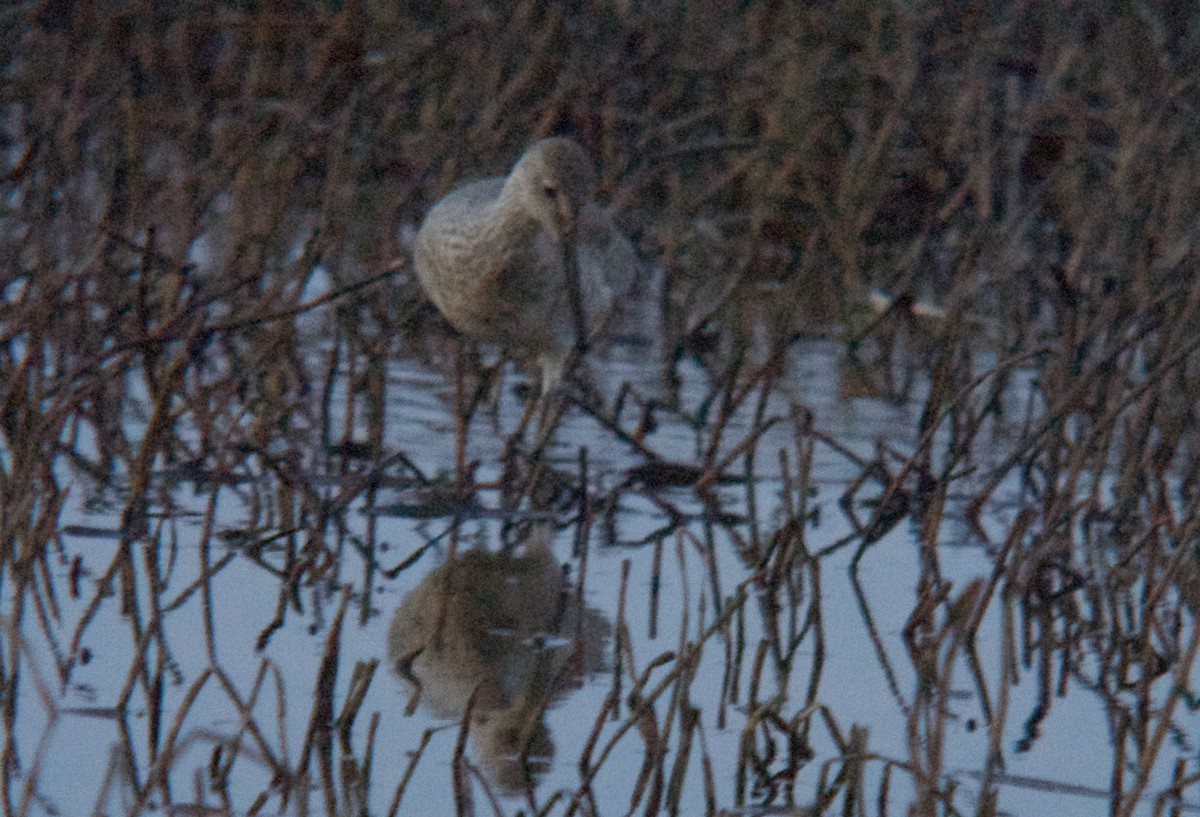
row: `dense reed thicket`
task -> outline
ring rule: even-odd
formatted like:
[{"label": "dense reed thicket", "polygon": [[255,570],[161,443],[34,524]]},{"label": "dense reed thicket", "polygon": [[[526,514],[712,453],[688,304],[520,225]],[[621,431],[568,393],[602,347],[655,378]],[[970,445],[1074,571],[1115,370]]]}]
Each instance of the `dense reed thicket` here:
[{"label": "dense reed thicket", "polygon": [[[597,157],[603,194],[644,257],[664,271],[661,330],[667,370],[695,354],[712,374],[712,402],[689,420],[711,445],[696,464],[659,459],[646,418],[635,429],[613,405],[590,408],[647,465],[606,496],[590,496],[584,455],[575,523],[637,484],[684,481],[758,572],[713,620],[705,638],[721,636],[755,587],[765,616],[809,615],[793,643],[768,624],[753,678],[771,661],[785,689],[799,643],[821,628],[809,577],[823,557],[809,530],[806,452],[824,446],[854,460],[862,475],[842,503],[855,520],[856,568],[885,531],[909,518],[919,541],[923,578],[903,638],[917,688],[893,690],[911,725],[910,757],[882,765],[913,780],[913,814],[958,813],[942,750],[954,667],[969,667],[993,746],[976,811],[995,814],[1009,719],[1025,719],[1028,742],[1072,683],[1104,699],[1112,742],[1111,814],[1132,814],[1151,792],[1162,810],[1195,786],[1200,770],[1181,758],[1170,789],[1153,790],[1171,745],[1191,746],[1198,593],[1200,232],[1200,22],[1185,2],[1011,3],[685,3],[584,0],[562,3],[101,3],[48,0],[0,10],[0,579],[3,602],[4,814],[38,813],[37,759],[16,741],[18,688],[29,702],[28,642],[46,639],[62,686],[86,657],[79,643],[99,607],[119,602],[141,654],[117,710],[122,719],[136,688],[152,714],[147,764],[128,776],[134,814],[165,789],[182,710],[163,709],[162,688],[174,671],[161,620],[237,558],[209,552],[218,488],[255,483],[241,554],[279,576],[279,615],[258,636],[264,645],[291,613],[302,588],[337,573],[351,541],[377,576],[373,531],[349,538],[338,515],[371,498],[385,474],[434,485],[407,457],[405,430],[383,425],[388,360],[427,351],[446,331],[414,286],[404,234],[461,177],[501,173],[533,138],[570,133]],[[919,402],[918,445],[860,460],[793,409],[796,452],[757,451],[788,349],[813,334],[846,341],[847,359],[880,367],[889,397]],[[744,802],[862,806],[866,733],[854,729],[814,794],[788,790],[818,716],[818,665],[805,700],[791,706],[752,694],[738,779]],[[168,594],[134,577],[164,575],[173,491],[187,478],[212,488],[197,583]],[[710,489],[731,467],[781,461],[783,524],[746,531],[724,517]],[[63,503],[83,485],[120,518],[114,557],[81,585],[78,554],[63,542]],[[313,749],[328,812],[366,809],[348,790],[361,781],[333,775],[332,685],[317,698],[301,764],[263,759],[277,780],[304,780]],[[938,558],[948,512],[964,518],[995,560],[992,574],[951,589]],[[632,800],[648,812],[678,804],[687,764],[670,768],[664,747]],[[1004,670],[981,666],[974,639],[984,621],[1003,632]],[[322,309],[335,316],[318,355],[304,345],[303,316]],[[1028,677],[1042,690],[1035,712],[1009,712],[1009,688]],[[758,400],[751,435],[731,446],[721,423]],[[687,529],[687,514],[662,502],[667,537]],[[334,672],[345,595],[321,667]],[[679,654],[670,677],[686,691],[691,653]],[[59,601],[88,600],[81,617],[63,624]],[[647,735],[654,718],[634,706],[622,714]],[[568,808],[593,807],[586,773]],[[891,292],[890,305],[872,312],[872,287]],[[922,301],[937,302],[935,318],[914,315]],[[467,479],[460,449],[457,504]]]}]

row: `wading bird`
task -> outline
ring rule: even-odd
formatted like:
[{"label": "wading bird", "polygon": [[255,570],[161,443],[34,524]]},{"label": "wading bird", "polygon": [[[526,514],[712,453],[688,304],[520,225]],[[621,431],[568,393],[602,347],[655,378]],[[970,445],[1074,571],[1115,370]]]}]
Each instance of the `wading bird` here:
[{"label": "wading bird", "polygon": [[508,176],[470,182],[457,188],[437,202],[426,215],[415,242],[415,268],[422,287],[447,320],[463,334],[536,359],[540,366],[543,395],[559,384],[576,354],[582,353],[593,336],[610,320],[616,304],[637,282],[637,259],[632,247],[605,210],[593,202],[597,178],[590,157],[580,145],[567,138],[545,138],[533,144],[519,159]]}]

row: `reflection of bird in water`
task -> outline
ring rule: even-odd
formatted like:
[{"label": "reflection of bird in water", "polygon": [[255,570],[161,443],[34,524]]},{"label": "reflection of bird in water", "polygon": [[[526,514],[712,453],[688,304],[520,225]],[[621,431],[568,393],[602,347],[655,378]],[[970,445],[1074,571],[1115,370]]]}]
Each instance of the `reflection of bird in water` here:
[{"label": "reflection of bird in water", "polygon": [[533,144],[506,176],[467,183],[444,196],[428,213],[415,240],[415,268],[422,287],[449,322],[466,335],[535,356],[541,366],[543,389],[560,382],[572,351],[609,321],[616,300],[638,283],[636,255],[628,240],[617,230],[607,212],[592,201],[597,179],[589,156],[576,142],[562,138],[547,138]]},{"label": "reflection of bird in water", "polygon": [[389,632],[388,653],[398,672],[416,686],[422,701],[441,717],[461,717],[473,692],[477,697],[469,735],[483,764],[500,784],[510,791],[522,789],[553,753],[553,743],[543,720],[544,710],[570,688],[574,680],[601,667],[609,626],[597,611],[577,608],[571,588],[544,540],[535,534],[524,555],[470,551],[436,569],[405,597],[396,611]]}]

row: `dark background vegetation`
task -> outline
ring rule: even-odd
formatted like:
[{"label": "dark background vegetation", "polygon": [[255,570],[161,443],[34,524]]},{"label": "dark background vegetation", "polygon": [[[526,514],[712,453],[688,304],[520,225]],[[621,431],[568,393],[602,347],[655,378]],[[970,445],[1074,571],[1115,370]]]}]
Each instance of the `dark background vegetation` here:
[{"label": "dark background vegetation", "polygon": [[[182,263],[196,234],[219,223],[236,249],[220,284],[253,292],[264,278],[289,267],[289,250],[316,229],[309,247],[340,279],[353,280],[402,257],[395,227],[418,221],[425,208],[461,177],[502,172],[531,140],[550,133],[571,133],[595,154],[603,173],[603,189],[644,251],[677,276],[739,275],[784,282],[826,314],[873,284],[929,289],[952,307],[982,304],[1020,330],[1037,300],[1055,307],[1111,297],[1136,314],[1138,302],[1179,284],[1192,247],[1196,207],[1196,22],[1184,3],[747,3],[356,3],[172,4],[47,2],[11,7],[3,16],[6,175],[10,246],[19,223],[70,228],[78,258],[97,257],[73,273],[101,275],[106,246],[155,227],[159,252]],[[55,273],[29,258],[12,273]]]}]

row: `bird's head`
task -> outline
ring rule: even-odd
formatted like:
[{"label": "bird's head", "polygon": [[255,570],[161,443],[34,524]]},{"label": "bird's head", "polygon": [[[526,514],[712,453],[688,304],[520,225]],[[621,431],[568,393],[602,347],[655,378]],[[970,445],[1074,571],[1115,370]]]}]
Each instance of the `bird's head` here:
[{"label": "bird's head", "polygon": [[551,233],[560,239],[571,237],[576,230],[580,209],[592,200],[596,185],[596,178],[591,159],[582,147],[570,139],[554,137],[538,141],[528,149],[518,162],[513,172],[513,178],[520,186],[520,194],[526,210]]}]

